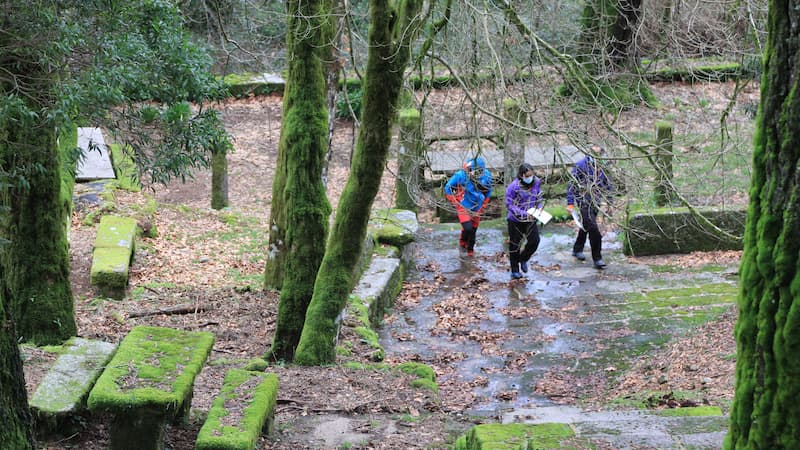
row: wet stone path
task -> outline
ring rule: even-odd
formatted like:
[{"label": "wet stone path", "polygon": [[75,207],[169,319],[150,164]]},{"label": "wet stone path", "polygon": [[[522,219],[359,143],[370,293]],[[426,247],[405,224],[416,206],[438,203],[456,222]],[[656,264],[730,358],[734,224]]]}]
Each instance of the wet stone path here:
[{"label": "wet stone path", "polygon": [[[505,249],[504,223],[497,221],[480,226],[475,257],[469,257],[457,247],[459,224],[440,224],[421,229],[412,250],[416,264],[407,271],[405,292],[417,291],[416,296],[401,295],[397,307],[381,329],[381,341],[388,357],[415,359],[449,369],[439,377],[440,384],[455,379],[472,385],[476,401],[468,414],[518,421],[519,416],[536,421],[558,421],[568,416],[572,422],[601,420],[558,405],[559,395],[558,382],[580,384],[588,391],[608,372],[624,368],[627,361],[664,343],[673,335],[699,325],[729,308],[735,299],[736,281],[724,268],[691,273],[657,272],[645,265],[631,264],[622,254],[620,244],[611,232],[604,237],[604,258],[609,266],[600,272],[589,262],[579,262],[570,254],[575,231],[567,225],[548,225],[542,229],[540,247],[530,262],[531,269],[522,280],[510,280]],[[668,432],[661,433],[666,441],[652,443],[654,448],[669,448],[664,442],[684,442],[698,448],[716,448],[721,445],[722,431],[709,433],[705,430],[690,434],[694,439],[670,437]],[[619,413],[609,413],[609,421],[616,417],[615,427],[627,423],[648,431],[646,414],[639,419],[618,420]],[[617,440],[627,436],[624,431],[616,430]],[[724,427],[724,419],[716,418],[718,427]],[[573,385],[563,393],[576,391]],[[653,431],[664,427],[652,424]],[[630,441],[637,442],[638,431]]]}]

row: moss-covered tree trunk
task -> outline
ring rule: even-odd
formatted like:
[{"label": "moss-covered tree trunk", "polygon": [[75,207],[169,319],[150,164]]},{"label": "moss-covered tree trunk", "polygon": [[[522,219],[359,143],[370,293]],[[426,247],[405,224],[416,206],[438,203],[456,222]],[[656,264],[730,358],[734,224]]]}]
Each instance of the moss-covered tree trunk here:
[{"label": "moss-covered tree trunk", "polygon": [[800,0],[773,0],[769,2],[768,23],[768,41],[765,53],[760,106],[754,141],[753,167],[749,206],[740,274],[739,317],[736,326],[737,354],[735,396],[730,417],[730,426],[724,447],[730,449],[800,449],[800,310],[800,157],[800,58]]},{"label": "moss-covered tree trunk", "polygon": [[399,138],[397,155],[398,163],[398,174],[395,185],[395,208],[417,211],[416,200],[412,193],[418,189],[423,179],[421,162],[423,155],[423,144],[421,138],[421,116],[419,110],[410,108],[400,110],[398,117],[399,127]]},{"label": "moss-covered tree trunk", "polygon": [[227,142],[218,144],[211,149],[211,156],[212,160],[211,164],[212,172],[211,201],[211,207],[217,210],[225,208],[229,205],[228,188],[228,164],[227,160],[228,146]]},{"label": "moss-covered tree trunk", "polygon": [[332,31],[331,0],[292,1],[287,2],[288,18],[287,47],[289,64],[284,98],[281,137],[279,143],[279,160],[273,192],[271,244],[267,275],[281,270],[281,293],[275,334],[269,356],[275,359],[291,361],[298,343],[313,290],[313,284],[308,281],[315,278],[324,253],[328,229],[328,219],[331,211],[322,180],[324,159],[328,145],[328,118],[326,100],[325,65],[330,61]]},{"label": "moss-covered tree trunk", "polygon": [[10,242],[0,247],[0,265],[3,283],[8,293],[8,313],[15,319],[20,339],[41,344],[56,344],[76,335],[77,328],[74,316],[73,299],[69,277],[69,259],[66,225],[69,210],[63,196],[72,194],[62,193],[61,151],[58,146],[55,127],[49,120],[29,117],[19,118],[19,126],[8,127],[2,131],[5,139],[0,147],[0,171],[17,174],[18,178],[0,191],[0,206],[7,209],[7,214],[0,215],[0,236]]},{"label": "moss-covered tree trunk", "polygon": [[391,131],[404,74],[410,53],[409,44],[416,35],[421,0],[402,0],[398,2],[383,0],[370,0],[369,52],[363,90],[363,107],[362,122],[348,180],[341,196],[331,236],[314,287],[314,294],[308,309],[302,334],[295,356],[295,363],[314,366],[335,361],[335,338],[338,327],[337,318],[344,307],[354,284],[354,271],[363,245],[372,204],[378,191],[391,140]]},{"label": "moss-covered tree trunk", "polygon": [[34,448],[32,434],[32,422],[27,400],[22,362],[20,358],[19,349],[13,321],[6,313],[5,294],[4,289],[0,286],[0,424],[0,442],[3,448],[26,450]]},{"label": "moss-covered tree trunk", "polygon": [[635,63],[635,48],[634,44],[635,30],[640,20],[642,0],[587,0],[582,15],[581,54],[577,57],[589,68],[589,72],[594,74],[627,68],[631,68]]}]

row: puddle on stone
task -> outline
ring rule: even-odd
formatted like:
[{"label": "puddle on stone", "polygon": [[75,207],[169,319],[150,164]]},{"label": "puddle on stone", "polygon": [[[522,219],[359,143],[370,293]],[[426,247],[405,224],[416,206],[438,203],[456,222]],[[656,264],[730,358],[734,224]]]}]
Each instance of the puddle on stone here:
[{"label": "puddle on stone", "polygon": [[[480,227],[474,257],[469,257],[458,248],[458,225],[437,225],[421,230],[419,239],[413,246],[417,267],[411,267],[406,276],[407,281],[432,280],[438,273],[444,280],[437,291],[423,297],[415,307],[398,313],[397,320],[388,321],[380,331],[382,344],[387,355],[416,355],[424,362],[441,361],[443,352],[458,355],[451,364],[455,374],[464,381],[472,381],[482,376],[488,383],[473,389],[479,400],[470,413],[489,414],[526,407],[552,405],[546,397],[535,392],[536,385],[548,371],[595,372],[614,363],[615,358],[648,351],[663,342],[673,322],[666,320],[654,327],[653,318],[641,315],[648,310],[627,305],[625,293],[638,292],[651,283],[653,274],[649,267],[626,263],[619,242],[604,242],[604,257],[609,263],[607,270],[596,270],[588,263],[575,260],[570,253],[575,230],[563,225],[548,226],[543,232],[540,246],[531,261],[531,269],[522,280],[510,281],[505,246],[505,222],[496,221]],[[432,307],[451,298],[456,290],[479,294],[490,303],[481,320],[471,324],[454,339],[446,333],[432,334],[438,318]],[[494,340],[488,352],[479,342],[483,336],[491,333]],[[414,339],[399,341],[391,336],[410,335]],[[515,317],[509,310],[521,310],[529,312]],[[437,267],[437,273],[419,268]]]}]

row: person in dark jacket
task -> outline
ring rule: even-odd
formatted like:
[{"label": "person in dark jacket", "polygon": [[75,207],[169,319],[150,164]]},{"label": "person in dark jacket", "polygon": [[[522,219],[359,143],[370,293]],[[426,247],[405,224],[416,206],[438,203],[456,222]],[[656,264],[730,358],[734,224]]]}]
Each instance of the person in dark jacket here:
[{"label": "person in dark jacket", "polygon": [[580,212],[581,225],[573,247],[573,256],[582,262],[586,259],[583,253],[586,240],[588,236],[594,268],[603,269],[606,265],[602,257],[602,235],[597,224],[597,217],[602,200],[610,193],[612,186],[599,164],[599,160],[604,154],[604,149],[598,145],[592,145],[588,154],[574,165],[572,172],[572,176],[567,189],[567,208],[571,213],[576,206]]},{"label": "person in dark jacket", "polygon": [[[505,197],[507,213],[509,244],[509,255],[511,275],[512,280],[524,277],[520,272],[528,273],[528,261],[537,249],[540,242],[539,232],[536,219],[528,213],[533,209],[541,209],[543,205],[541,198],[541,180],[533,174],[533,166],[524,162],[518,169],[518,176],[507,186]],[[520,248],[524,238],[525,245],[521,252]]]},{"label": "person in dark jacket", "polygon": [[448,181],[444,187],[445,196],[455,208],[462,228],[459,241],[460,247],[466,250],[468,256],[473,256],[477,230],[481,219],[481,214],[490,200],[492,189],[492,177],[483,157],[478,156],[467,161],[462,169],[456,172]]}]

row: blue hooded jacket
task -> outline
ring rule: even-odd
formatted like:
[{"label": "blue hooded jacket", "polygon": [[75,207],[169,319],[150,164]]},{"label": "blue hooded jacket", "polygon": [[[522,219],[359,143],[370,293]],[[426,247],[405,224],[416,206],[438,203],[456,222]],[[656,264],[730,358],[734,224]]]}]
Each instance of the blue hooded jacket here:
[{"label": "blue hooded jacket", "polygon": [[[487,199],[490,198],[492,190],[492,177],[490,171],[486,168],[486,164],[483,157],[478,157],[468,160],[464,165],[464,169],[459,170],[449,179],[444,188],[445,196],[454,196],[461,206],[470,211],[476,212],[480,211]],[[472,176],[469,174],[473,171],[479,172]]]}]

